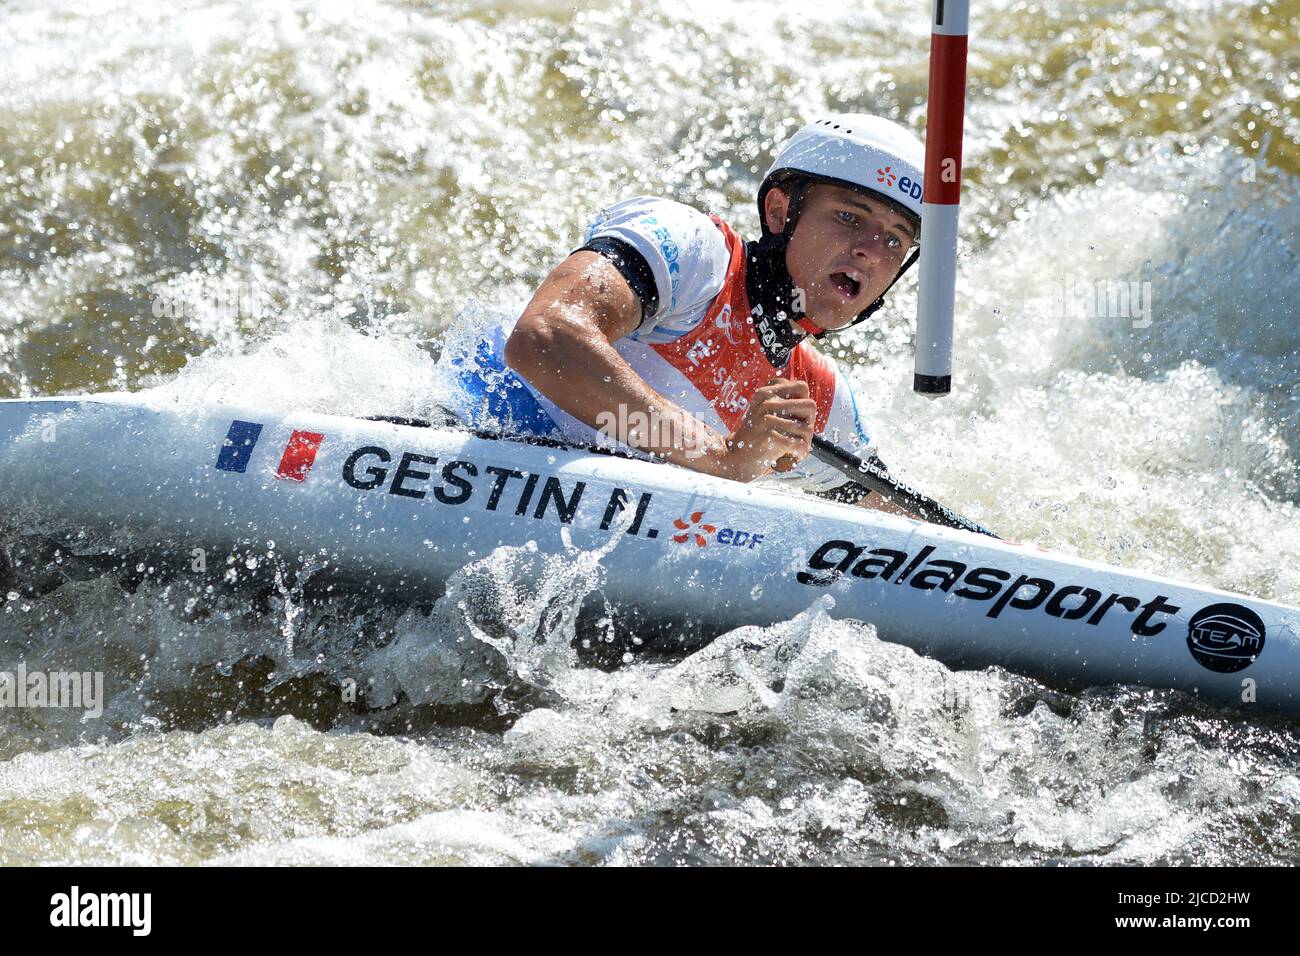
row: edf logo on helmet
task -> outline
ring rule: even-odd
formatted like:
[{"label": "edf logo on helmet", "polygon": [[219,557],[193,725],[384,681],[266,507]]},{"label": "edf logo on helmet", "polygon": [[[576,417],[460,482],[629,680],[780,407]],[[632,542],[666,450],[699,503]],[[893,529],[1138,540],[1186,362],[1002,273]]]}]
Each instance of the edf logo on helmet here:
[{"label": "edf logo on helmet", "polygon": [[881,117],[864,114],[837,114],[822,117],[800,128],[779,150],[760,187],[758,199],[760,223],[764,214],[762,203],[767,190],[791,175],[874,192],[896,201],[916,220],[921,220],[924,172],[924,146],[913,133],[896,123]]},{"label": "edf logo on helmet", "polygon": [[890,188],[894,188],[897,182],[897,190],[917,201],[921,198],[923,190],[920,183],[914,181],[907,175],[899,176],[893,172],[891,166],[887,166],[877,169],[877,182],[884,184]]}]

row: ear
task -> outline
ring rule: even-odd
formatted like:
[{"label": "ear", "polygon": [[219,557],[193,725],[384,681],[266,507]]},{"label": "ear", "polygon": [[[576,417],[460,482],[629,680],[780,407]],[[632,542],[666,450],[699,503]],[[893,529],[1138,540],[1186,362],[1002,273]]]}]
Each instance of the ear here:
[{"label": "ear", "polygon": [[790,198],[780,186],[773,186],[764,197],[764,211],[766,224],[770,232],[779,234],[784,231]]}]

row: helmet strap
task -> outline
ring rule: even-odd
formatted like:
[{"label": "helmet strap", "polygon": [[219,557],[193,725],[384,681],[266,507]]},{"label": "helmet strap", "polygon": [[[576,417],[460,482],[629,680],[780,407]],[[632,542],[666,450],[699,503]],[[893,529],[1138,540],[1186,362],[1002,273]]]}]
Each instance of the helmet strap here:
[{"label": "helmet strap", "polygon": [[793,282],[784,260],[789,238],[783,233],[765,232],[761,239],[746,243],[746,289],[751,307],[751,317],[769,362],[776,368],[784,368],[792,350],[804,336],[803,332],[795,329],[790,322],[803,318],[793,308]]}]

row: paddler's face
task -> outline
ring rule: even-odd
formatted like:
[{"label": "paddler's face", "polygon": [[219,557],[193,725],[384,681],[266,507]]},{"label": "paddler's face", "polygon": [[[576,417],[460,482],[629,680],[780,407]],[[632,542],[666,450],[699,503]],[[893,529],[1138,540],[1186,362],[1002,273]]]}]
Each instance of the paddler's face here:
[{"label": "paddler's face", "polygon": [[[912,224],[887,203],[855,191],[828,184],[815,183],[806,192],[796,228],[786,252],[786,264],[796,288],[803,290],[806,316],[817,325],[830,331],[846,326],[883,293],[901,267],[916,238]],[[769,228],[779,233],[784,226],[789,198],[780,188],[772,188],[764,201]]]}]

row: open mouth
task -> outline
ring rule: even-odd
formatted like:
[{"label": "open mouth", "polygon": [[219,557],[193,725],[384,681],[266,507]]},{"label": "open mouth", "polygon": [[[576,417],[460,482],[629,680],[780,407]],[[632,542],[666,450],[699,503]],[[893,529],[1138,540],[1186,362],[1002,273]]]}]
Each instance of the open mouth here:
[{"label": "open mouth", "polygon": [[856,298],[861,288],[861,283],[854,277],[844,272],[835,272],[830,275],[830,281],[832,285],[848,299]]}]

